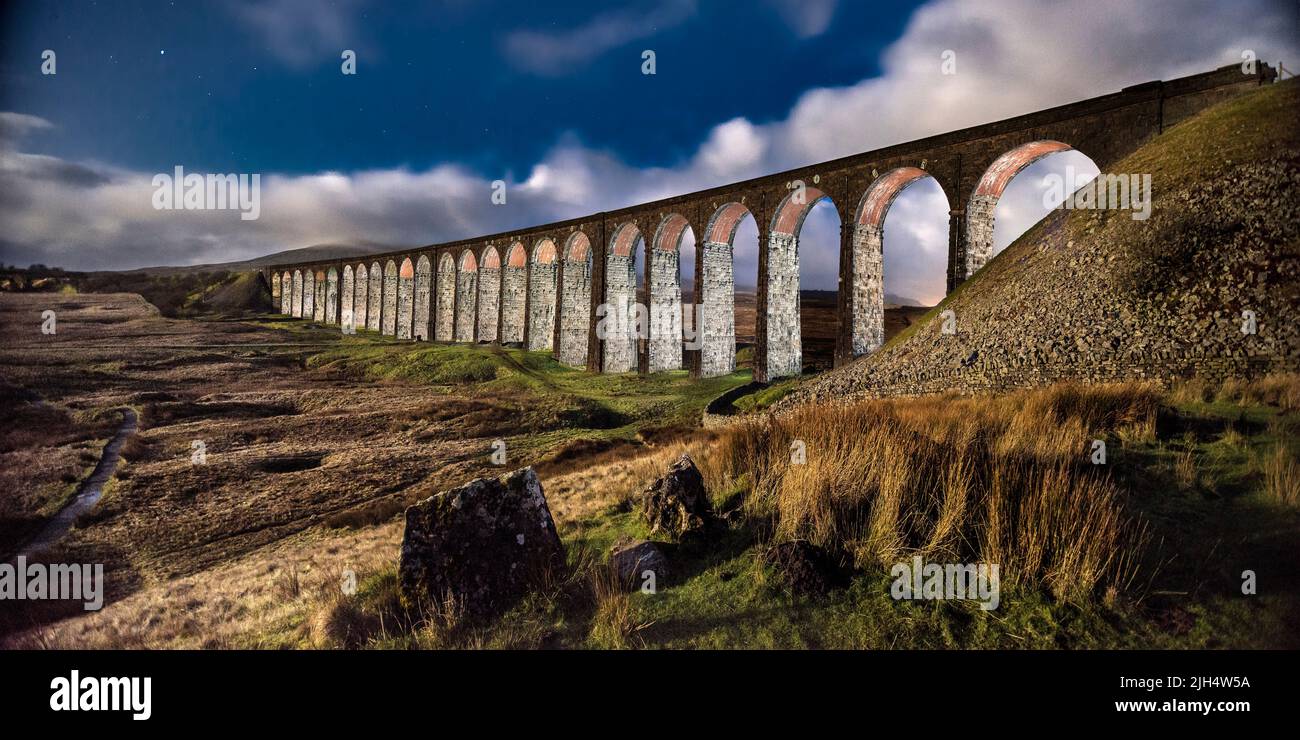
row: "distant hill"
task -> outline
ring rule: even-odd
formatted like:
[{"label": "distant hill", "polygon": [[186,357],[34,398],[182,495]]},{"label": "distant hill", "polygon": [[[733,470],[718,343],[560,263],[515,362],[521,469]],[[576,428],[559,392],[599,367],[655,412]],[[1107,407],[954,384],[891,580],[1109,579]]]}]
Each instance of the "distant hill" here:
[{"label": "distant hill", "polygon": [[886,292],[884,298],[885,305],[915,307],[923,307],[927,305],[913,298],[898,295]]},{"label": "distant hill", "polygon": [[292,262],[307,262],[319,260],[339,259],[374,254],[403,249],[402,245],[383,244],[374,242],[363,241],[354,243],[342,243],[320,244],[287,250],[248,260],[230,262],[183,266],[160,266],[121,271],[128,273],[144,273],[162,275],[222,271],[236,272],[254,270],[270,265]]}]

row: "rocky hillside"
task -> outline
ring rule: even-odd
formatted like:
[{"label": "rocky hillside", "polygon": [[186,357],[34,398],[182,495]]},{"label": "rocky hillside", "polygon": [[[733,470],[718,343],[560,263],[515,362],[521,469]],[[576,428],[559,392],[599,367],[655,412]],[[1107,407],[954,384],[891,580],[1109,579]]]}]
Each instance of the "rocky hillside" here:
[{"label": "rocky hillside", "polygon": [[[1152,175],[1153,209],[1150,218],[1141,222],[1124,210],[1056,210],[1016,241],[915,325],[872,355],[805,383],[783,400],[783,409],[804,401],[955,391],[969,393],[1039,385],[1066,378],[1090,382],[1151,378],[1161,380],[1197,375],[1212,380],[1300,368],[1300,326],[1294,320],[1300,294],[1300,85],[1287,81],[1212,108],[1158,136],[1114,167],[1112,172]],[[953,311],[955,334],[941,332],[946,310]],[[1243,333],[1247,310],[1255,316],[1255,334]]]}]

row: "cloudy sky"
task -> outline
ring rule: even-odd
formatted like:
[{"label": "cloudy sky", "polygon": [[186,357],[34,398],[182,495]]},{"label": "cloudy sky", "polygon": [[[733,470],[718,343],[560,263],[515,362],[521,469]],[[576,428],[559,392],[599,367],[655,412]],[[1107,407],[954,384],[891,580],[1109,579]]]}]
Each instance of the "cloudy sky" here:
[{"label": "cloudy sky", "polygon": [[[216,0],[180,2],[8,2],[0,15],[0,259],[9,264],[43,263],[81,270],[232,261],[317,243],[371,242],[421,245],[527,226],[705,188],[1110,92],[1128,85],[1241,62],[1243,50],[1298,64],[1296,3],[1273,0],[1099,0],[1089,3],[1036,0],[934,0],[925,3],[812,0],[590,2]],[[947,205],[937,185],[927,179],[907,189],[886,220],[886,291],[931,302],[943,294]],[[242,221],[237,211],[156,210],[152,179],[180,165],[190,172],[260,174],[261,217]],[[999,247],[1042,216],[1041,178],[1066,166],[1095,173],[1085,153],[1068,152],[1045,159],[1017,177],[998,209]],[[810,218],[801,239],[802,287],[834,288],[839,204],[822,203]],[[738,282],[753,284],[757,247],[751,221],[736,242]],[[507,204],[493,206],[491,182],[506,182]],[[344,49],[356,53],[357,75],[341,74]],[[941,54],[956,52],[956,75],[941,75]],[[656,75],[642,75],[644,50],[655,52]],[[55,52],[56,75],[41,74],[45,50]]]}]

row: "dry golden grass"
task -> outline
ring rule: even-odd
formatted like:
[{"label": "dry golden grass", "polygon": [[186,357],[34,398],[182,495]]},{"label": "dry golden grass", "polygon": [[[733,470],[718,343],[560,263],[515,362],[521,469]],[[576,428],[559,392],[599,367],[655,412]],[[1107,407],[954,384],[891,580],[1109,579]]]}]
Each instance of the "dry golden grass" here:
[{"label": "dry golden grass", "polygon": [[[360,582],[393,568],[396,549],[401,536],[401,524],[393,522],[361,531],[339,532],[330,530],[300,534],[197,574],[152,583],[122,600],[106,604],[103,609],[8,637],[7,647],[119,649],[332,647],[346,645],[359,633],[346,627],[348,601],[340,590],[341,572],[352,570]],[[382,626],[368,634],[383,634]]]},{"label": "dry golden grass", "polygon": [[1238,450],[1245,449],[1248,445],[1247,438],[1241,431],[1234,426],[1230,426],[1220,436],[1219,441],[1226,447]]},{"label": "dry golden grass", "polygon": [[[805,407],[784,416],[750,422],[728,430],[719,439],[705,474],[713,486],[748,482],[747,515],[770,522],[777,539],[805,538],[821,546],[848,552],[860,567],[888,566],[917,554],[930,560],[999,562],[1005,581],[1046,588],[1060,598],[1084,598],[1103,588],[1129,584],[1145,528],[1126,513],[1121,492],[1088,457],[1091,440],[1108,434],[1153,435],[1161,395],[1152,385],[1130,384],[1091,387],[1063,384],[1049,388],[995,397],[880,400],[837,406]],[[806,449],[806,463],[792,462],[792,445]]]},{"label": "dry golden grass", "polygon": [[1197,466],[1194,451],[1190,447],[1176,453],[1173,469],[1175,479],[1181,488],[1185,490],[1194,488],[1197,482]]},{"label": "dry golden grass", "polygon": [[1170,389],[1168,396],[1171,401],[1178,403],[1231,403],[1244,406],[1257,405],[1275,406],[1285,412],[1300,410],[1300,373],[1275,373],[1251,380],[1230,379],[1216,385],[1199,378],[1195,378],[1178,383]]},{"label": "dry golden grass", "polygon": [[1268,498],[1274,502],[1286,506],[1295,506],[1300,504],[1300,464],[1283,445],[1277,445],[1272,454],[1265,459],[1261,466],[1264,475],[1265,487]]},{"label": "dry golden grass", "polygon": [[586,570],[590,593],[595,609],[591,625],[591,639],[598,646],[610,649],[625,649],[644,645],[637,635],[650,624],[638,621],[638,613],[635,605],[612,567],[608,565],[597,565]]},{"label": "dry golden grass", "polygon": [[1300,373],[1280,373],[1249,381],[1228,380],[1221,385],[1216,395],[1216,401],[1235,403],[1239,405],[1266,405],[1275,406],[1286,412],[1300,410]]},{"label": "dry golden grass", "polygon": [[624,508],[630,506],[644,488],[651,482],[662,475],[667,467],[684,453],[691,455],[704,476],[706,487],[711,492],[719,493],[727,491],[726,481],[719,477],[719,466],[711,459],[715,454],[716,435],[708,432],[687,438],[678,438],[643,448],[620,448],[613,454],[603,454],[583,466],[575,466],[556,476],[544,469],[538,471],[545,479],[546,495],[553,514],[560,521],[575,521],[591,516],[612,506]]}]

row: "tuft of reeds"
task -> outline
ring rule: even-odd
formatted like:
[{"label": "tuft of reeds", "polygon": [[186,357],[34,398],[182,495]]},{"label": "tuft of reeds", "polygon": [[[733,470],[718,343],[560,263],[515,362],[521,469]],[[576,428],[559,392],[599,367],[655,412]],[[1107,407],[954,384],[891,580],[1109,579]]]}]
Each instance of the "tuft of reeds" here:
[{"label": "tuft of reeds", "polygon": [[851,554],[859,567],[889,566],[918,554],[932,562],[986,562],[999,564],[1004,582],[1045,588],[1061,599],[1081,598],[1130,584],[1146,528],[1125,508],[1123,495],[1101,465],[1092,464],[1089,453],[1092,440],[1110,435],[1153,436],[1161,395],[1156,387],[1137,383],[1103,386],[1063,385],[994,397],[871,400],[853,404],[804,407],[782,417],[765,417],[725,430],[707,456],[710,484],[725,486],[741,478],[750,482],[745,512],[752,518],[768,521],[777,539],[804,538],[823,547]]}]

